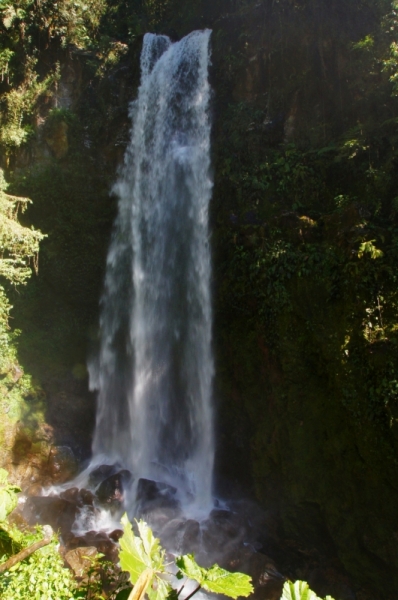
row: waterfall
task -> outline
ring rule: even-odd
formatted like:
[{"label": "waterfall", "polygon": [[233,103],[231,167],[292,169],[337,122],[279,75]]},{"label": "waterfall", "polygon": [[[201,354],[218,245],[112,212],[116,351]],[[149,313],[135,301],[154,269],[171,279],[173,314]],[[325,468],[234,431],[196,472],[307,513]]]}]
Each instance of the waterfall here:
[{"label": "waterfall", "polygon": [[211,346],[211,328],[212,318],[210,288],[211,263],[209,246],[208,209],[212,186],[210,175],[210,141],[208,64],[210,30],[194,32],[175,44],[166,36],[145,34],[141,57],[141,80],[137,100],[131,104],[130,115],[132,120],[131,137],[120,174],[114,190],[119,199],[118,213],[107,258],[104,292],[101,301],[99,358],[89,366],[91,389],[98,390],[97,418],[93,444],[93,460],[102,456],[131,470],[135,479],[142,477],[173,484],[197,505],[204,508],[210,506],[214,449],[212,397],[213,360]]}]

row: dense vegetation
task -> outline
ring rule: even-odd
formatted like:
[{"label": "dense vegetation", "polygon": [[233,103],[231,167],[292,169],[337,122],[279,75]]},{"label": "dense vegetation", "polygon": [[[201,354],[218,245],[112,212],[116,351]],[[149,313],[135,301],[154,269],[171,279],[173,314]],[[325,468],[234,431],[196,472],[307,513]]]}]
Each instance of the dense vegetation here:
[{"label": "dense vegetation", "polygon": [[[63,0],[56,3],[42,0],[0,1],[0,159],[9,187],[2,179],[0,195],[2,224],[1,355],[2,392],[7,420],[2,443],[14,444],[9,423],[25,418],[31,430],[44,419],[54,425],[58,443],[75,443],[70,430],[80,431],[81,411],[73,418],[73,407],[81,395],[87,404],[85,362],[90,347],[96,343],[96,321],[106,247],[115,207],[108,194],[128,137],[128,104],[138,83],[141,36],[147,30],[167,33],[176,39],[197,27],[213,28],[214,193],[212,207],[214,269],[215,337],[220,440],[219,471],[252,487],[265,506],[278,507],[287,539],[301,537],[327,554],[337,551],[342,565],[358,582],[386,598],[398,588],[396,512],[398,449],[398,309],[396,260],[398,253],[398,98],[398,4],[389,0],[195,0]],[[39,276],[15,290],[34,265],[40,233],[17,226],[16,209],[28,204],[16,195],[34,200],[20,220],[48,234],[41,244]],[[67,409],[70,423],[66,434],[56,419]],[[13,299],[13,329],[9,328],[10,305],[6,295]],[[67,399],[53,395],[62,387]],[[6,231],[11,225],[19,242]],[[231,469],[230,453],[237,457]]]}]

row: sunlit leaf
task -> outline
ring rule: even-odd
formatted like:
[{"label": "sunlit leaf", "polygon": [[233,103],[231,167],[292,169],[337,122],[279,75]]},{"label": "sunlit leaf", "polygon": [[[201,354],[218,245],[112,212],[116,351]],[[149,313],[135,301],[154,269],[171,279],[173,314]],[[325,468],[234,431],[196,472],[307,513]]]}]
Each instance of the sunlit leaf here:
[{"label": "sunlit leaf", "polygon": [[251,578],[247,575],[240,573],[232,573],[223,569],[217,565],[213,565],[210,569],[206,569],[199,566],[192,555],[185,555],[177,558],[176,563],[182,573],[189,578],[197,581],[201,587],[210,592],[222,594],[235,598],[241,596],[248,597],[253,591],[253,587],[251,583]]},{"label": "sunlit leaf", "polygon": [[[281,600],[321,600],[310,588],[307,582],[302,581],[298,580],[299,581],[293,582],[289,581],[285,582],[282,595]],[[327,596],[325,600],[333,600],[333,597]]]},{"label": "sunlit leaf", "polygon": [[131,582],[136,584],[141,575],[146,571],[149,575],[146,590],[150,600],[165,600],[169,593],[171,588],[170,584],[161,578],[161,574],[165,572],[165,551],[161,548],[159,540],[153,536],[151,529],[145,522],[141,521],[136,523],[141,537],[135,536],[130,523],[126,514],[121,519],[124,531],[123,535],[119,540],[121,548],[119,556],[122,570],[126,571],[130,574]]}]

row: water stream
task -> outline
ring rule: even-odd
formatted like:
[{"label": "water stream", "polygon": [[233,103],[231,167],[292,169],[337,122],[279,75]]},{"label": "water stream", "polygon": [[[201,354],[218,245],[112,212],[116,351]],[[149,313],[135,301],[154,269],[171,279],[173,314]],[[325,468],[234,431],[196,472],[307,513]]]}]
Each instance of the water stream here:
[{"label": "water stream", "polygon": [[181,500],[205,511],[212,507],[212,478],[214,449],[212,395],[213,361],[211,345],[212,317],[210,287],[211,266],[209,245],[208,208],[212,187],[210,175],[210,153],[209,88],[208,75],[210,30],[192,32],[176,44],[164,35],[145,34],[141,58],[141,82],[136,100],[131,105],[131,137],[114,191],[119,199],[118,213],[107,258],[104,292],[101,300],[100,347],[98,358],[89,362],[90,388],[98,391],[97,418],[93,446],[93,464],[99,464],[105,456],[107,463],[117,463],[132,472],[135,481],[142,478],[165,482],[178,488]]}]

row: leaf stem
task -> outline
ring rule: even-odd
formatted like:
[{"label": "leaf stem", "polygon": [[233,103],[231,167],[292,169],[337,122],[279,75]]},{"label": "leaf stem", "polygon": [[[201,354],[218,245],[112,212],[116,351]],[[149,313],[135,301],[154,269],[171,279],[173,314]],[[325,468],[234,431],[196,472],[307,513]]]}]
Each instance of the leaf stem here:
[{"label": "leaf stem", "polygon": [[193,597],[191,596],[193,596],[201,589],[201,585],[200,584],[184,599],[187,600],[191,600],[189,599]]},{"label": "leaf stem", "polygon": [[15,555],[11,556],[7,561],[0,565],[0,573],[4,573],[18,563],[25,559],[39,549],[51,543],[52,539],[50,538],[44,538],[44,539],[36,542],[30,546],[24,549]]}]

